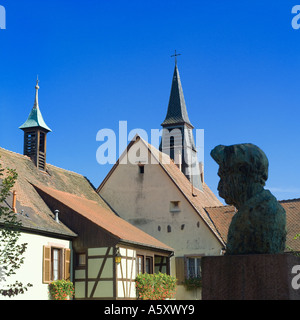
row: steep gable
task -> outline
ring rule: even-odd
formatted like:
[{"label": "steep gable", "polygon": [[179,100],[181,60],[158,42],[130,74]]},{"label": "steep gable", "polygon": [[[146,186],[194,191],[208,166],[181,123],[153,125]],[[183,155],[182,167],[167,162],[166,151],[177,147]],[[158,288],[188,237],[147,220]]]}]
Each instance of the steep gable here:
[{"label": "steep gable", "polygon": [[[129,156],[131,152],[136,152],[136,144],[140,143],[145,147],[148,152],[148,157],[144,156],[146,162],[153,164],[157,164],[162,169],[160,175],[164,174],[174,186],[188,202],[195,212],[200,217],[222,245],[225,243],[219,233],[204,209],[204,207],[211,206],[219,206],[222,204],[204,182],[204,186],[203,191],[195,188],[169,157],[169,156],[161,152],[151,145],[139,137],[137,136],[129,145],[98,188],[96,191],[102,195],[104,194],[103,190],[108,180],[111,179],[114,173],[125,159]],[[115,185],[116,188],[124,189],[125,194],[127,191],[125,186],[121,186]],[[111,199],[106,198],[105,200],[111,204]],[[129,183],[128,181],[124,181],[125,185]],[[123,210],[118,210],[121,215]],[[113,202],[119,202],[116,198]],[[118,190],[116,190],[116,195],[118,194]],[[140,195],[144,197],[146,195]],[[112,198],[113,194],[111,194]]]}]

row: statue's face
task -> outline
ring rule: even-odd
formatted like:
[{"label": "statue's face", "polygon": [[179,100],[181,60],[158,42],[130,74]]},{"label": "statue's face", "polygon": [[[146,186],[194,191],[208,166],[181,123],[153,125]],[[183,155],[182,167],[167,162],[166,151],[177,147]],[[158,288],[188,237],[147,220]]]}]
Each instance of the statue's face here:
[{"label": "statue's face", "polygon": [[227,204],[231,205],[235,205],[235,200],[239,198],[240,186],[237,180],[237,176],[234,172],[230,172],[220,167],[218,173],[220,180],[218,186],[218,191],[220,196],[224,199]]},{"label": "statue's face", "polygon": [[225,199],[226,203],[229,204],[227,200],[229,200],[229,198],[226,192],[228,193],[228,186],[227,188],[228,182],[228,176],[227,176],[222,172],[221,167],[218,172],[218,174],[220,178],[219,184],[218,185],[218,189],[217,187],[220,197],[223,197],[221,198]]}]

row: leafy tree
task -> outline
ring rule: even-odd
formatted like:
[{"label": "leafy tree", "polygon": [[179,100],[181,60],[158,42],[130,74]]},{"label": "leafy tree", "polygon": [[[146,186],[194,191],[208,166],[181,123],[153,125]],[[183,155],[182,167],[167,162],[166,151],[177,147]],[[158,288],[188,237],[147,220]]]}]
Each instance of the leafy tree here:
[{"label": "leafy tree", "polygon": [[0,285],[1,283],[0,291],[0,295],[11,297],[23,293],[29,289],[27,288],[32,286],[31,284],[23,285],[19,280],[12,284],[4,284],[7,282],[7,278],[15,274],[17,269],[19,269],[24,262],[24,258],[23,255],[27,247],[27,243],[19,244],[21,222],[17,220],[17,216],[6,204],[6,200],[12,189],[16,181],[18,175],[16,170],[7,168],[6,173],[4,178],[4,170],[0,162],[0,181],[2,180],[0,187]]}]

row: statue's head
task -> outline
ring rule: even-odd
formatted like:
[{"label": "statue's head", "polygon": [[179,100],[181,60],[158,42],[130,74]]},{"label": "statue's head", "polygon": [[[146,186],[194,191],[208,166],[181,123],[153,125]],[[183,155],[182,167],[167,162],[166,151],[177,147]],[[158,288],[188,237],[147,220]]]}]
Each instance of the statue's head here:
[{"label": "statue's head", "polygon": [[212,158],[218,163],[219,167],[218,174],[220,178],[218,189],[220,197],[224,198],[227,204],[230,204],[239,207],[243,201],[253,196],[257,190],[261,190],[264,185],[268,177],[268,160],[264,152],[257,146],[247,143],[249,144],[239,144],[228,146],[219,145],[212,150],[211,153]]}]

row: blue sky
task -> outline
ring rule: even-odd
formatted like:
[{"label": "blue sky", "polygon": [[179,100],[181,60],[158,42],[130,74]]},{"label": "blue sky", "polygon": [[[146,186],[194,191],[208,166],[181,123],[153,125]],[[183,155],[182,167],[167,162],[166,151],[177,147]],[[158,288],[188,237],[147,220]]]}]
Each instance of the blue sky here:
[{"label": "blue sky", "polygon": [[26,120],[33,105],[35,91],[34,87],[37,74],[40,80],[39,103],[44,119],[53,132],[48,134],[47,151],[47,161],[51,164],[83,174],[97,187],[109,171],[112,165],[99,165],[96,160],[96,152],[101,143],[96,141],[96,133],[103,128],[110,128],[118,134],[119,121],[128,121],[128,131],[139,127],[150,133],[150,129],[159,129],[166,115],[175,60],[170,57],[176,49],[181,55],[177,60],[189,116],[194,127],[205,131],[205,181],[217,195],[217,165],[209,156],[210,150],[219,144],[227,145],[245,142],[251,142],[262,148],[268,156],[270,164],[267,186],[278,199],[300,198],[299,144],[300,40],[300,30],[294,30],[291,25],[293,6],[299,4],[296,0],[266,1],[228,1],[154,0],[150,1],[132,0],[123,1],[93,0],[80,1],[62,0],[0,0],[6,11],[6,30],[0,30],[0,113],[1,117],[0,136],[0,146],[19,153],[23,150],[23,132],[17,128]]}]

